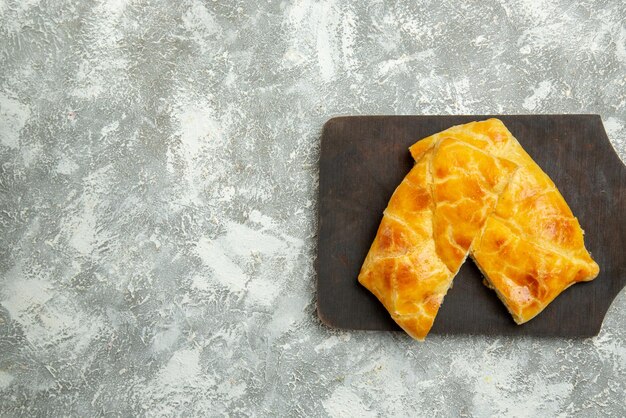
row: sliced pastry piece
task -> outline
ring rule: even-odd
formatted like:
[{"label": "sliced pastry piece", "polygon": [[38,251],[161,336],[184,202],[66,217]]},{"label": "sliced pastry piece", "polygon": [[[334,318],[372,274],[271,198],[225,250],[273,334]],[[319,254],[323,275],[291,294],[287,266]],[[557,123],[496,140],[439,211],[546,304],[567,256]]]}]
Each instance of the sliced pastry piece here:
[{"label": "sliced pastry piece", "polygon": [[593,280],[599,274],[599,268],[584,246],[582,229],[564,199],[551,180],[525,151],[501,121],[495,118],[456,126],[424,139],[410,147],[411,154],[418,162],[443,138],[454,138],[496,157],[508,160],[520,166],[500,197],[494,212],[490,216],[480,234],[472,243],[470,255],[484,275],[487,285],[494,289],[518,324],[527,322],[538,314],[566,288],[577,282]]},{"label": "sliced pastry piece", "polygon": [[423,340],[431,328],[444,296],[451,285],[454,277],[467,256],[470,246],[481,230],[486,219],[494,209],[499,195],[504,189],[517,167],[511,162],[497,158],[461,141],[441,137],[425,152],[395,191],[385,211],[376,236],[361,269],[358,280],[380,300],[397,323],[413,338]]}]

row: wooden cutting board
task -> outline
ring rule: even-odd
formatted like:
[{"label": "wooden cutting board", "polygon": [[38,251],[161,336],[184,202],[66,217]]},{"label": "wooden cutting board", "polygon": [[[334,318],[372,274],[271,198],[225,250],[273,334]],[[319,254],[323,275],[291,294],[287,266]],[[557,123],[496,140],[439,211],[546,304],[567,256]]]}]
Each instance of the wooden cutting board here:
[{"label": "wooden cutting board", "polygon": [[[565,291],[538,316],[527,324],[517,326],[494,292],[482,285],[482,276],[471,260],[467,260],[454,280],[454,285],[445,298],[431,332],[435,334],[470,334],[581,337],[593,336],[599,332],[605,313],[626,281],[626,170],[609,141],[599,115],[508,115],[499,117],[528,152],[557,185],[586,233],[584,242],[601,268],[600,275],[592,282],[576,284]],[[321,140],[317,274],[317,308],[320,319],[330,327],[359,330],[400,330],[379,301],[356,281],[359,270],[374,238],[384,210],[394,190],[414,164],[407,147],[420,139],[458,124],[485,119],[492,116],[359,116],[333,118],[325,124]]]}]

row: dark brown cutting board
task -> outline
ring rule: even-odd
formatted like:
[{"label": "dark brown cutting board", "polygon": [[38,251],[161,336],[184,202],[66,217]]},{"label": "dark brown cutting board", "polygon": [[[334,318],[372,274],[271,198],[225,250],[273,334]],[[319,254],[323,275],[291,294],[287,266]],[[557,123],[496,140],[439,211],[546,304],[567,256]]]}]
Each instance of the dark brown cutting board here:
[{"label": "dark brown cutting board", "polygon": [[[597,335],[606,312],[626,281],[626,170],[609,141],[599,115],[510,115],[497,117],[502,120],[526,150],[554,181],[586,232],[585,243],[600,267],[600,276],[592,282],[576,284],[565,291],[536,318],[521,326],[516,325],[496,295],[482,284],[482,276],[469,258],[454,279],[454,285],[445,298],[431,332],[435,334],[471,334],[582,337]],[[360,116],[333,118],[325,124],[321,140],[317,274],[317,314],[326,325],[337,328],[363,330],[399,330],[380,302],[356,281],[359,270],[377,230],[383,212],[391,195],[413,164],[408,147],[420,139],[455,125],[485,119],[491,116]]]}]

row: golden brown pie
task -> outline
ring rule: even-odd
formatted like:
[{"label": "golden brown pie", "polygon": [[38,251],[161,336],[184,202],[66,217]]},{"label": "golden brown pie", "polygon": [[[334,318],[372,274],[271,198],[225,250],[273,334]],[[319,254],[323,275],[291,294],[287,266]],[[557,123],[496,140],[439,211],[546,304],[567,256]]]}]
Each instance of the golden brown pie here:
[{"label": "golden brown pie", "polygon": [[499,197],[518,166],[507,160],[496,157],[464,141],[440,136],[423,149],[415,165],[395,191],[385,211],[376,236],[359,274],[358,280],[382,302],[393,318],[408,334],[417,339],[423,340],[431,328],[444,296],[451,285],[454,277],[467,256],[472,243],[478,238],[485,222],[495,207]]},{"label": "golden brown pie", "polygon": [[564,199],[551,180],[525,151],[500,120],[491,119],[456,126],[419,141],[410,148],[411,154],[419,162],[443,138],[453,138],[483,151],[492,156],[510,161],[519,167],[499,199],[494,212],[489,215],[479,236],[474,239],[470,251],[470,255],[485,277],[486,285],[494,289],[518,324],[527,322],[538,314],[564,290],[576,282],[593,280],[599,274],[599,268],[584,246],[583,231]]}]

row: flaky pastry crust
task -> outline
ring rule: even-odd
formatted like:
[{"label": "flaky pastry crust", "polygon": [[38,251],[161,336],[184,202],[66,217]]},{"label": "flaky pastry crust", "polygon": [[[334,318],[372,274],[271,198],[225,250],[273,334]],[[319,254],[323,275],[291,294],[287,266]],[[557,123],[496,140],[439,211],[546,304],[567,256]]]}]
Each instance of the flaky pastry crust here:
[{"label": "flaky pastry crust", "polygon": [[444,296],[452,284],[452,280],[467,256],[472,243],[479,236],[485,222],[496,206],[498,198],[517,169],[516,164],[489,154],[469,143],[443,136],[431,142],[429,147],[424,149],[418,161],[395,191],[385,211],[376,236],[361,269],[358,280],[382,302],[393,318],[410,336],[422,341],[431,328]]},{"label": "flaky pastry crust", "polygon": [[599,274],[599,267],[585,248],[582,229],[578,221],[552,181],[525,151],[519,143],[499,119],[490,119],[456,126],[424,139],[410,147],[411,154],[417,162],[443,138],[453,138],[473,146],[495,157],[505,159],[519,166],[499,199],[494,212],[488,217],[480,234],[472,243],[470,255],[483,274],[487,285],[494,289],[518,324],[527,322],[538,314],[565,289],[577,282],[593,280]]}]

